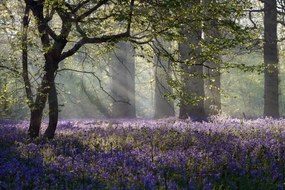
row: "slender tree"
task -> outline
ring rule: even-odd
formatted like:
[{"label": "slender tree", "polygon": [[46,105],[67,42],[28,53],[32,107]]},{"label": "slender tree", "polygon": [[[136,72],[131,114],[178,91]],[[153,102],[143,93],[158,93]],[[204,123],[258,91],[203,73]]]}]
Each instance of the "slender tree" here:
[{"label": "slender tree", "polygon": [[264,116],[269,116],[275,118],[279,118],[279,89],[278,66],[278,53],[277,38],[278,40],[277,33],[277,4],[276,0],[264,0],[264,45],[263,49],[264,53],[264,62],[265,66],[264,75]]},{"label": "slender tree", "polygon": [[[185,38],[185,42],[179,44],[179,52],[182,60],[186,62],[181,65],[182,71],[182,78],[183,88],[182,86],[183,91],[186,95],[184,96],[186,100],[182,100],[180,107],[179,118],[186,118],[191,116],[195,120],[202,120],[206,117],[204,105],[204,99],[205,95],[204,86],[203,71],[203,67],[201,59],[199,59],[199,55],[201,51],[199,44],[201,40],[202,34],[202,20],[193,23],[192,28],[188,26],[183,26],[182,30],[182,34]],[[197,6],[200,4],[200,0],[195,0],[188,6]]]},{"label": "slender tree", "polygon": [[[74,4],[63,1],[50,1],[38,0],[40,1],[25,0],[26,8],[24,19],[26,18],[27,12],[31,11],[36,21],[37,29],[40,36],[40,39],[45,62],[43,68],[43,75],[41,83],[37,89],[35,100],[33,97],[31,86],[27,70],[29,68],[24,64],[27,64],[25,53],[26,49],[25,40],[23,40],[23,76],[25,83],[26,91],[29,102],[31,113],[29,132],[30,137],[33,138],[39,136],[40,129],[43,112],[47,99],[49,100],[50,109],[49,119],[50,119],[48,127],[44,135],[49,138],[53,138],[58,120],[57,95],[55,85],[55,74],[58,68],[59,62],[74,54],[85,44],[91,43],[98,44],[115,41],[125,38],[130,36],[131,24],[134,4],[134,0],[127,2],[123,2],[123,6],[127,7],[129,11],[121,13],[127,15],[124,20],[120,20],[120,24],[124,21],[124,30],[115,31],[111,34],[104,31],[99,34],[91,34],[80,24],[83,22],[87,22],[94,19],[93,16],[99,16],[93,13],[103,14],[101,9],[111,3],[107,0],[101,0],[96,2],[90,1],[81,1]],[[56,13],[62,21],[60,32],[58,33],[49,26],[49,22]],[[72,35],[76,35],[75,39],[78,40],[74,43],[68,43]],[[74,25],[77,31],[75,32],[71,30]],[[65,51],[67,45],[72,48]],[[28,26],[25,23],[24,26]]]}]

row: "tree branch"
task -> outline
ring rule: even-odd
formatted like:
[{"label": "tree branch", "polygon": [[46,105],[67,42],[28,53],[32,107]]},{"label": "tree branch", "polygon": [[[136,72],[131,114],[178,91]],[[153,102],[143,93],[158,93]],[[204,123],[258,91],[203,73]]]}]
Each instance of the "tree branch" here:
[{"label": "tree branch", "polygon": [[73,55],[74,54],[85,44],[95,44],[99,43],[114,42],[124,38],[126,38],[130,36],[128,31],[123,33],[112,35],[106,35],[99,37],[90,38],[88,37],[84,37],[80,40],[69,50],[65,52],[64,51],[60,57],[60,61],[63,60],[68,57]]},{"label": "tree branch", "polygon": [[109,0],[102,0],[100,1],[92,8],[82,14],[76,18],[76,21],[80,21],[85,18],[91,14],[95,11],[99,9],[102,5],[106,4]]},{"label": "tree branch", "polygon": [[87,0],[83,1],[76,6],[74,10],[74,12],[76,12],[82,7],[89,2],[90,2],[90,0]]},{"label": "tree branch", "polygon": [[19,71],[15,69],[4,65],[0,65],[0,68],[6,69],[10,71],[11,71],[16,74],[20,74],[20,72]]},{"label": "tree branch", "polygon": [[130,33],[131,26],[133,14],[134,6],[134,0],[131,0],[130,5],[130,10],[128,23],[127,28],[127,33]]},{"label": "tree branch", "polygon": [[126,101],[116,100],[110,93],[105,90],[102,84],[102,82],[100,78],[93,72],[87,71],[78,70],[74,69],[65,68],[63,69],[59,69],[58,72],[65,71],[69,71],[81,73],[85,74],[89,74],[93,76],[98,80],[100,89],[115,102],[119,102],[123,103],[130,104],[130,103]]}]

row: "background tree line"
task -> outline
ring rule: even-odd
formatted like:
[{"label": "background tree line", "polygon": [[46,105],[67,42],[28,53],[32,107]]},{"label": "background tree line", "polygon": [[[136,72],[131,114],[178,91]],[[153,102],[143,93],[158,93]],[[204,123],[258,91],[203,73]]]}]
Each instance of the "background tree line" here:
[{"label": "background tree line", "polygon": [[[260,113],[233,110],[241,108],[235,106],[233,97],[244,98],[243,102],[248,108],[248,96],[240,93],[239,87],[249,89],[257,88],[252,93],[253,105],[264,106],[263,116],[279,117],[280,78],[279,55],[278,49],[282,49],[282,38],[284,5],[283,1],[243,1],[231,0],[217,1],[213,0],[173,1],[162,0],[152,1],[123,0],[117,1],[99,0],[95,1],[78,1],[27,0],[16,1],[12,4],[5,0],[1,4],[1,30],[2,50],[0,67],[1,71],[1,118],[27,118],[25,112],[30,111],[30,124],[29,135],[37,138],[47,103],[46,114],[49,118],[49,123],[44,135],[49,138],[54,137],[60,110],[62,110],[62,116],[66,117],[68,112],[72,117],[113,117],[120,118],[153,117],[157,118],[175,116],[184,119],[190,117],[195,120],[203,120],[226,109],[229,113],[242,114],[247,117],[260,115]],[[239,80],[252,81],[252,86],[232,80],[239,75]],[[254,98],[261,90],[264,86],[264,97]],[[264,85],[256,75],[264,73]],[[251,71],[252,73],[238,74],[245,71]]]}]

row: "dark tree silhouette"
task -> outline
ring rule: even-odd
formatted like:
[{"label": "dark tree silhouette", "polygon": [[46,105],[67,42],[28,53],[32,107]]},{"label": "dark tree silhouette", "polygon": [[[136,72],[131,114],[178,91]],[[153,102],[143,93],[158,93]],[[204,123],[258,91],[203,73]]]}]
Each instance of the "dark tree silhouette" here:
[{"label": "dark tree silhouette", "polygon": [[279,118],[279,84],[278,69],[278,65],[279,59],[278,61],[277,32],[277,4],[276,0],[264,0],[264,50],[264,62],[265,66],[264,75],[264,116],[269,116],[275,118]]},{"label": "dark tree silhouette", "polygon": [[[80,1],[74,4],[64,1],[48,1],[40,0],[36,1],[30,0],[25,0],[26,8],[25,15],[23,21],[27,18],[29,11],[31,11],[36,21],[37,28],[40,38],[45,62],[43,68],[44,71],[41,84],[38,86],[35,99],[33,97],[31,86],[27,70],[26,52],[27,48],[25,42],[23,38],[23,76],[24,80],[31,113],[29,131],[30,138],[38,137],[39,135],[43,112],[47,99],[48,99],[50,108],[48,129],[44,132],[47,138],[53,138],[56,129],[58,117],[58,106],[57,95],[55,85],[55,72],[57,71],[59,62],[74,54],[84,45],[89,43],[96,44],[111,42],[113,42],[130,37],[131,26],[134,4],[134,0],[130,0],[129,2],[122,2],[122,6],[128,9],[126,12],[121,13],[125,15],[124,19],[120,19],[120,23],[124,23],[122,30],[115,31],[111,34],[104,31],[98,34],[89,34],[81,23],[89,23],[89,19],[96,19],[101,20],[98,17],[102,16],[102,9],[105,6],[109,6],[113,2],[106,0],[100,0],[95,2],[91,1]],[[55,32],[49,25],[49,22],[56,13],[61,21],[61,28],[59,33]],[[76,42],[69,42],[69,40],[72,36],[76,36]],[[73,32],[73,25],[77,29]],[[24,28],[28,26],[25,22],[24,23]],[[113,16],[112,11],[109,17]],[[67,46],[71,48],[66,50]]]}]

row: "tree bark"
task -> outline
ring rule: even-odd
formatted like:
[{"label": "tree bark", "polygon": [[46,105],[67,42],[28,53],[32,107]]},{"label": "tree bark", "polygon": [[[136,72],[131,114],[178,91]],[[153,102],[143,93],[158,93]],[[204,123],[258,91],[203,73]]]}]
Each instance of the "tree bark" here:
[{"label": "tree bark", "polygon": [[38,90],[37,96],[35,101],[31,107],[31,112],[30,123],[28,131],[30,138],[35,139],[33,138],[39,137],[40,133],[41,121],[42,121],[43,111],[44,110],[47,99],[48,90],[49,88],[47,80],[47,73],[46,73],[42,81],[42,83],[39,89]]},{"label": "tree bark", "polygon": [[[50,118],[49,124],[47,130],[45,134],[48,138],[52,138],[54,134],[54,132],[56,128],[58,117],[58,107],[56,89],[55,84],[54,82],[55,78],[54,74],[57,69],[58,65],[58,63],[54,58],[53,54],[46,54],[45,59],[46,57],[46,60],[44,68],[44,75],[40,86],[37,91],[37,94],[36,99],[32,107],[31,108],[31,116],[30,121],[29,134],[31,138],[35,138],[39,136],[40,135],[40,131],[41,123],[43,115],[43,111],[45,107],[48,97],[49,99],[50,108],[49,115],[49,120]],[[54,110],[50,109],[55,109],[55,112]],[[52,107],[55,106],[54,108]]]},{"label": "tree bark", "polygon": [[170,45],[165,42],[162,41],[164,40],[160,40],[153,45],[157,48],[157,52],[155,52],[154,60],[155,70],[155,96],[154,94],[155,100],[155,107],[154,118],[159,118],[175,116],[175,113],[173,101],[170,101],[164,96],[168,93],[172,93],[172,88],[168,85],[168,81],[171,77],[171,73],[172,73],[169,59],[165,58],[164,57],[158,54],[163,54],[166,49],[166,52],[169,46]]},{"label": "tree bark", "polygon": [[35,110],[31,110],[30,123],[28,131],[28,133],[31,139],[33,139],[39,137],[41,124],[42,119],[43,109],[33,109]]},{"label": "tree bark", "polygon": [[59,113],[58,104],[58,100],[56,88],[55,81],[52,81],[50,85],[50,90],[48,95],[49,113],[49,121],[48,126],[44,134],[44,138],[45,137],[49,139],[55,138],[54,137],[57,126],[58,120],[58,111]]},{"label": "tree bark", "polygon": [[264,71],[264,116],[267,117],[279,118],[279,86],[278,69],[278,65],[279,59],[278,61],[277,32],[277,9],[276,0],[265,0],[264,3],[264,63],[266,68]]}]

